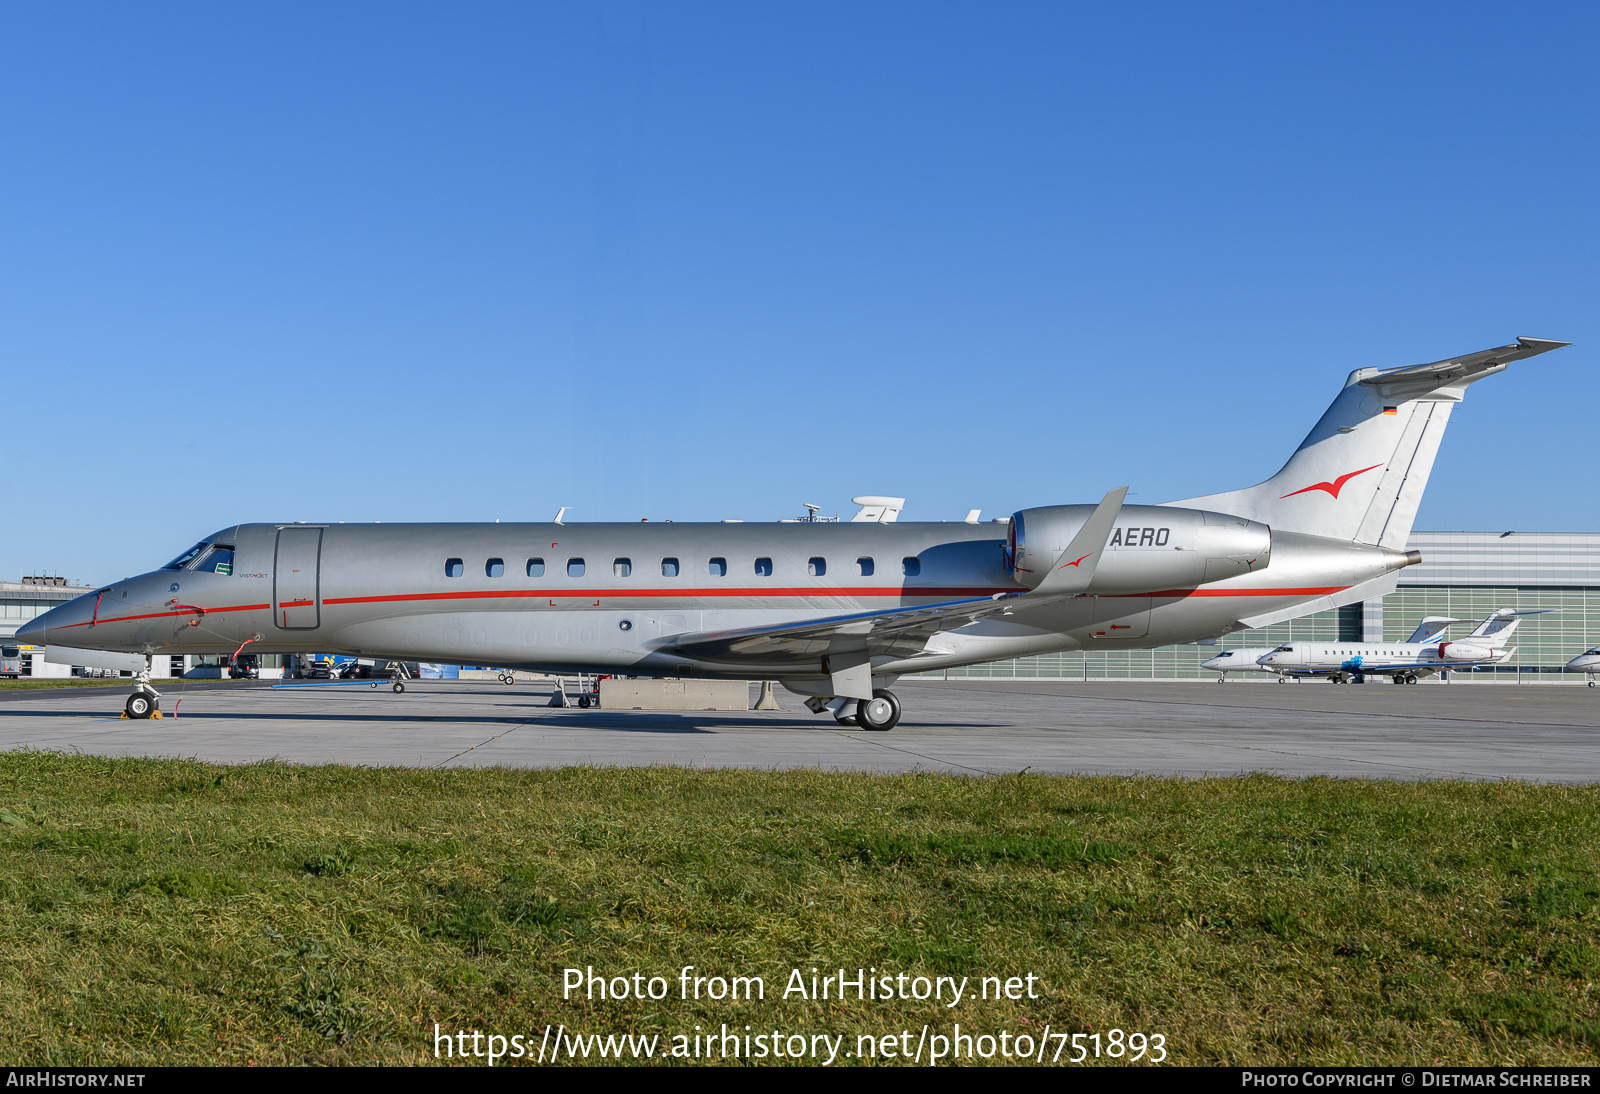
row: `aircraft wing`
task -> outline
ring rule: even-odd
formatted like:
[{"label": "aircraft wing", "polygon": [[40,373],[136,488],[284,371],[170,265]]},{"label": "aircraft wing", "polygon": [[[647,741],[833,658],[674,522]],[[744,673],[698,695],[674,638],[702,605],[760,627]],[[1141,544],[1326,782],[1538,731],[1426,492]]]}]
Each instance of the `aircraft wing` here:
[{"label": "aircraft wing", "polygon": [[[1122,487],[1108,492],[1061,555],[1074,561],[1053,567],[1034,591],[854,613],[839,616],[680,636],[667,648],[696,659],[757,664],[825,660],[841,695],[870,699],[870,658],[876,656],[907,657],[920,653],[932,634],[965,626],[977,620],[1082,594],[1089,587],[1128,488]],[[864,688],[865,695],[851,694]]]},{"label": "aircraft wing", "polygon": [[1011,613],[1023,600],[1029,606],[1061,598],[1054,595],[997,594],[991,597],[971,598],[917,606],[875,610],[822,618],[678,636],[665,648],[695,659],[769,664],[816,659],[839,651],[844,646],[854,647],[869,657],[876,655],[909,656],[921,651],[927,639],[940,631],[955,629],[986,617]]}]

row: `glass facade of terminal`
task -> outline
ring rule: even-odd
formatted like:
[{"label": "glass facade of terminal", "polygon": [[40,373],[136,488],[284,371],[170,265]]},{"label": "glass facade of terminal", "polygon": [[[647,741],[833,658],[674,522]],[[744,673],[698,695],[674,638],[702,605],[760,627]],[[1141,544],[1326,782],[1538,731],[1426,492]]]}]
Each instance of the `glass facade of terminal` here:
[{"label": "glass facade of terminal", "polygon": [[[1519,533],[1417,532],[1407,546],[1423,553],[1424,563],[1401,572],[1398,590],[1379,601],[1318,613],[1270,627],[1233,634],[1210,646],[1180,645],[1138,650],[1101,650],[1043,655],[948,670],[948,678],[1073,679],[1216,679],[1201,663],[1224,649],[1270,647],[1292,640],[1337,641],[1404,641],[1424,616],[1446,616],[1465,620],[1450,632],[1461,638],[1495,608],[1555,609],[1548,614],[1524,617],[1512,643],[1518,651],[1505,665],[1471,671],[1471,677],[1508,682],[1514,679],[1576,682],[1585,678],[1562,671],[1568,660],[1600,643],[1600,533]],[[1255,677],[1234,673],[1235,680]]]}]

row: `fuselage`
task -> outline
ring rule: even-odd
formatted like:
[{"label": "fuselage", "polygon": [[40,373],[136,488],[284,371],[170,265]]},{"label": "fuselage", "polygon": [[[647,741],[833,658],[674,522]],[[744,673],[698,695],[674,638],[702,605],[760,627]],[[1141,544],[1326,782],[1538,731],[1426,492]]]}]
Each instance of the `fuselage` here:
[{"label": "fuselage", "polygon": [[1572,671],[1591,674],[1600,673],[1600,648],[1593,648],[1579,655],[1568,662],[1566,667]]},{"label": "fuselage", "polygon": [[1260,659],[1270,653],[1271,648],[1241,648],[1224,651],[1202,662],[1201,668],[1222,673],[1233,672],[1247,672],[1276,673],[1280,671],[1270,665],[1260,663]]},{"label": "fuselage", "polygon": [[1440,671],[1500,663],[1511,655],[1505,648],[1484,649],[1483,656],[1463,657],[1443,657],[1440,652],[1441,640],[1435,639],[1424,643],[1367,643],[1296,641],[1278,647],[1261,658],[1261,666],[1291,675],[1376,675],[1427,674]]},{"label": "fuselage", "polygon": [[[246,644],[253,653],[340,653],[382,659],[666,676],[693,674],[779,678],[823,670],[819,662],[761,666],[688,660],[672,649],[675,636],[866,611],[1027,592],[1010,572],[1005,523],[819,523],[461,524],[245,524],[221,530],[167,567],[100,588],[30,621],[18,634],[18,641],[142,653],[229,653]],[[873,660],[874,675],[891,675],[1061,650],[1146,647],[1219,636],[1239,628],[1239,619],[1316,600],[1416,561],[1397,551],[1294,533],[1275,533],[1268,568],[1208,584],[1066,599],[936,634],[915,655]],[[1149,543],[1134,550],[1172,551]]]}]

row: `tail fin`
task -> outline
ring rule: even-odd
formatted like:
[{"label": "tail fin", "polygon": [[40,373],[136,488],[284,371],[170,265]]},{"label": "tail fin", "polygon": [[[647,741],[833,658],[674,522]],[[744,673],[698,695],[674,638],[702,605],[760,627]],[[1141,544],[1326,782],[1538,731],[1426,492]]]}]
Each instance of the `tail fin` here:
[{"label": "tail fin", "polygon": [[1463,620],[1447,617],[1424,617],[1416,629],[1406,642],[1411,644],[1431,642],[1440,637],[1449,626]]},{"label": "tail fin", "polygon": [[1536,614],[1546,614],[1560,609],[1527,610],[1519,611],[1506,608],[1500,608],[1490,614],[1463,642],[1468,643],[1475,642],[1493,649],[1501,649],[1509,642],[1520,622],[1520,616]]},{"label": "tail fin", "polygon": [[1249,488],[1164,504],[1236,514],[1286,530],[1403,550],[1454,403],[1460,401],[1468,384],[1505,369],[1508,363],[1564,346],[1570,343],[1519,337],[1516,343],[1434,363],[1383,370],[1371,368],[1353,370],[1336,399],[1276,476]]}]

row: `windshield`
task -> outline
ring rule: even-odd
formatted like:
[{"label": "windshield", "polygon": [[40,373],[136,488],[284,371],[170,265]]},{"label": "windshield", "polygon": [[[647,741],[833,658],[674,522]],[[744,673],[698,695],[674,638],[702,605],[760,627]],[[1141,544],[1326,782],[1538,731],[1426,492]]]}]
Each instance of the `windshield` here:
[{"label": "windshield", "polygon": [[212,572],[224,576],[231,576],[234,552],[233,545],[217,544],[195,568],[195,572]]},{"label": "windshield", "polygon": [[1283,645],[1271,651],[1272,653],[1287,652],[1292,652],[1293,648],[1292,645]]},{"label": "windshield", "polygon": [[209,545],[203,541],[198,543],[162,568],[166,570],[183,570],[199,556]]},{"label": "windshield", "polygon": [[13,646],[8,646],[4,647],[0,647],[0,656],[7,659],[18,658],[20,655],[20,648]]}]

